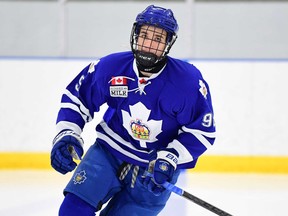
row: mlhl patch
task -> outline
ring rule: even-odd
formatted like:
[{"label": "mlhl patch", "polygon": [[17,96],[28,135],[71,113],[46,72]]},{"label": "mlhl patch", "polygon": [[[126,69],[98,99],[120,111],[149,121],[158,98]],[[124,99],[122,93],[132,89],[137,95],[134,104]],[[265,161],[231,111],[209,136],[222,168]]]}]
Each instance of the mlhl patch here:
[{"label": "mlhl patch", "polygon": [[113,97],[122,97],[124,98],[128,97],[128,86],[110,86],[110,96]]},{"label": "mlhl patch", "polygon": [[85,170],[83,170],[75,174],[74,179],[73,177],[74,184],[81,184],[87,179]]}]

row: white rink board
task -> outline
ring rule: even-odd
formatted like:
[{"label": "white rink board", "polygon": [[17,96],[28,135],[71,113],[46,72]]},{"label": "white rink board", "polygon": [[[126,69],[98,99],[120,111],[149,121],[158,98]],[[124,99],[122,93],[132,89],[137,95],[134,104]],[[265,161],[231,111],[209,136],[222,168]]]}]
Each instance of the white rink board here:
[{"label": "white rink board", "polygon": [[[208,154],[219,155],[263,155],[288,156],[288,145],[286,145],[288,138],[287,128],[288,112],[287,89],[286,84],[288,76],[288,61],[203,61],[197,60],[192,63],[201,70],[204,77],[210,85],[214,106],[218,137],[214,147],[208,150]],[[1,134],[0,151],[15,151],[19,152],[50,151],[52,140],[55,134],[54,127],[62,93],[68,83],[87,65],[92,61],[91,59],[71,60],[42,58],[34,59],[11,59],[1,58],[0,63],[0,96],[1,100],[0,111],[0,128]],[[95,137],[94,126],[101,120],[104,110],[104,106],[100,113],[95,115],[94,122],[88,124],[85,129],[83,135],[87,147],[94,142]]]}]

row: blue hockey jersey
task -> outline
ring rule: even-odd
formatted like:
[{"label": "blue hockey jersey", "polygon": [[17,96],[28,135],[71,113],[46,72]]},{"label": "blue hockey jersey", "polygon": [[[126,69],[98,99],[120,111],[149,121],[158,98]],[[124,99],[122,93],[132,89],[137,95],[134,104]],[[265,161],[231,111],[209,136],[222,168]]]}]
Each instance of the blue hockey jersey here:
[{"label": "blue hockey jersey", "polygon": [[140,77],[132,52],[122,52],[106,56],[84,68],[79,74],[67,87],[61,101],[61,108],[58,114],[57,127],[58,132],[69,128],[80,135],[85,124],[93,119],[94,115],[100,108],[102,104],[107,103],[108,107],[101,122],[96,126],[97,140],[108,148],[112,154],[124,161],[137,165],[145,166],[149,163],[149,151],[170,148],[174,148],[179,155],[177,168],[193,168],[199,156],[205,152],[215,141],[215,129],[211,99],[208,85],[197,68],[191,64],[169,57],[165,66],[160,72],[149,77]]}]

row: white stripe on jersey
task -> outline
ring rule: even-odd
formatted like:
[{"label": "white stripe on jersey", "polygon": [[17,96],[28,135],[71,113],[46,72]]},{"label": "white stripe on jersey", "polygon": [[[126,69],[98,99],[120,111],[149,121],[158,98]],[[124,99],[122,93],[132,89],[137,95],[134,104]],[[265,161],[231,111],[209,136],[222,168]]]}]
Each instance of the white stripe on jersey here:
[{"label": "white stripe on jersey", "polygon": [[114,139],[127,147],[135,151],[137,151],[143,153],[148,153],[148,151],[142,150],[140,150],[134,147],[131,143],[126,141],[112,130],[110,129],[106,123],[107,122],[102,121],[100,124],[103,129],[109,136],[113,137],[113,139]]},{"label": "white stripe on jersey", "polygon": [[168,144],[167,148],[174,148],[179,154],[178,161],[178,165],[180,164],[189,163],[187,162],[192,162],[194,160],[193,157],[185,147],[185,146],[181,144],[178,140],[173,140],[172,142]]},{"label": "white stripe on jersey", "polygon": [[[88,109],[83,105],[81,101],[68,90],[66,89],[64,93],[65,94],[69,97],[72,101],[80,106],[80,111],[84,113],[88,118],[88,122],[92,120],[92,118]],[[87,122],[87,120],[84,121]]]},{"label": "white stripe on jersey", "polygon": [[114,149],[124,155],[127,156],[132,159],[137,161],[145,163],[149,163],[149,161],[147,160],[145,160],[136,156],[135,154],[131,153],[130,152],[123,149],[116,143],[107,136],[105,134],[98,132],[97,131],[97,136],[98,138],[103,140],[108,144]]},{"label": "white stripe on jersey", "polygon": [[73,110],[80,114],[82,118],[86,123],[87,120],[87,116],[83,114],[81,113],[83,112],[79,112],[79,107],[74,104],[65,102],[66,103],[62,103],[60,104],[61,108],[68,108]]},{"label": "white stripe on jersey", "polygon": [[215,138],[216,136],[216,132],[212,132],[212,133],[207,132],[195,129],[190,129],[186,127],[182,127],[183,131],[190,133],[196,137],[207,149],[213,145],[205,138],[205,136],[211,138]]},{"label": "white stripe on jersey", "polygon": [[71,122],[65,121],[61,121],[57,123],[56,128],[56,134],[57,134],[63,130],[71,130],[80,135],[82,133],[82,129],[76,124]]}]

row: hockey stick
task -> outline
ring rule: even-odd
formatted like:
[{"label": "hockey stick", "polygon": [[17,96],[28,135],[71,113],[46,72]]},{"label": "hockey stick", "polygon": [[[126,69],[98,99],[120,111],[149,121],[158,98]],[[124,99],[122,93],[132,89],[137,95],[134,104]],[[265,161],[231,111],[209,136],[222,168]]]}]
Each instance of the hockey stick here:
[{"label": "hockey stick", "polygon": [[[165,182],[165,183],[161,185],[168,190],[193,202],[216,214],[220,216],[232,216],[232,215],[218,208],[195,196],[180,188],[168,182]],[[150,173],[146,171],[145,174],[146,175],[152,178],[153,178],[153,175]]]},{"label": "hockey stick", "polygon": [[167,189],[189,200],[199,205],[216,214],[220,216],[232,216],[232,215],[218,208],[195,196],[180,188],[168,182],[165,182],[162,186]]}]

